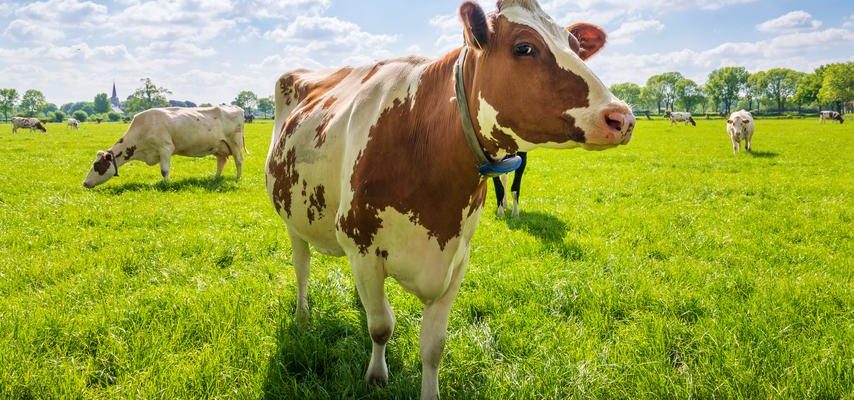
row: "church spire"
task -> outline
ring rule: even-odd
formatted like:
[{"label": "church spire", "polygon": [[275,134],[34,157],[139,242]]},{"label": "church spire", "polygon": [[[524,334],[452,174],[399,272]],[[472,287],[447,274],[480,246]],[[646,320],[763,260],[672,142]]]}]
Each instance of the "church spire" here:
[{"label": "church spire", "polygon": [[117,93],[116,88],[115,81],[113,82],[112,93],[112,98],[117,98]]}]

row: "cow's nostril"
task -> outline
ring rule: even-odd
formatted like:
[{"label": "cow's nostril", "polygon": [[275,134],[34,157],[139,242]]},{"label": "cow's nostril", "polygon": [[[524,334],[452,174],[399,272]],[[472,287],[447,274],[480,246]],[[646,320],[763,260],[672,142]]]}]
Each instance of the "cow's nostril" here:
[{"label": "cow's nostril", "polygon": [[622,131],[623,122],[619,120],[613,119],[606,116],[605,118],[606,122],[606,124],[614,130],[620,132]]}]

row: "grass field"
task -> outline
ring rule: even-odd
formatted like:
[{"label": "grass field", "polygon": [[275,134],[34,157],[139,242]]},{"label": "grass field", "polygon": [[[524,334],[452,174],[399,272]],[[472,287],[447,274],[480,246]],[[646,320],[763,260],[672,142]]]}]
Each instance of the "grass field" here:
[{"label": "grass field", "polygon": [[[753,154],[732,154],[723,121],[699,121],[699,127],[673,127],[662,121],[640,121],[634,141],[628,147],[601,153],[544,150],[531,153],[523,194],[523,214],[517,219],[496,219],[491,196],[473,243],[471,265],[452,313],[439,387],[446,398],[519,399],[595,398],[600,399],[731,398],[854,399],[854,125],[819,124],[817,120],[758,121]],[[122,135],[125,125],[83,125],[77,134],[51,124],[47,136],[25,132],[13,136],[9,124],[0,125],[0,382],[0,398],[416,398],[421,384],[418,339],[421,305],[391,280],[387,285],[398,324],[388,350],[391,383],[385,388],[365,389],[362,379],[370,355],[370,341],[346,260],[314,255],[310,293],[313,321],[305,330],[294,325],[295,284],[286,232],[265,194],[263,171],[271,124],[250,125],[246,136],[250,152],[243,181],[235,182],[232,162],[222,180],[214,180],[215,159],[174,159],[171,184],[160,184],[159,168],[136,163],[123,166],[121,176],[90,192],[80,188],[97,149],[104,149]]]}]

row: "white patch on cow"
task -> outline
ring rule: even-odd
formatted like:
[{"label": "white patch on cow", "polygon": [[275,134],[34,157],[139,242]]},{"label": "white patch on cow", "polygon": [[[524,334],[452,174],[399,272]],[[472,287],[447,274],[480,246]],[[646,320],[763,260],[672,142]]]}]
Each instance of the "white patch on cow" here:
[{"label": "white patch on cow", "polygon": [[[465,208],[460,215],[461,227],[460,235],[449,240],[442,250],[436,237],[432,236],[427,229],[413,221],[414,215],[410,213],[404,214],[389,206],[377,213],[384,226],[377,232],[367,253],[368,258],[373,256],[378,249],[388,251],[388,258],[382,261],[386,275],[394,278],[407,290],[414,294],[426,305],[442,296],[447,289],[454,271],[465,256],[482,212],[482,207],[469,215],[470,208]],[[346,243],[352,240],[343,232],[338,232],[339,240]],[[358,254],[358,250],[354,247],[349,249],[349,254]]]},{"label": "white patch on cow", "polygon": [[[527,152],[539,146],[526,141],[520,137],[510,128],[501,126],[497,120],[498,111],[480,94],[478,94],[478,105],[477,120],[481,130],[482,135],[489,140],[493,138],[492,133],[494,129],[498,129],[512,138],[519,147],[518,151]],[[498,154],[491,154],[492,157],[499,160],[508,155],[508,152],[500,148]],[[498,140],[492,140],[497,146]]]}]

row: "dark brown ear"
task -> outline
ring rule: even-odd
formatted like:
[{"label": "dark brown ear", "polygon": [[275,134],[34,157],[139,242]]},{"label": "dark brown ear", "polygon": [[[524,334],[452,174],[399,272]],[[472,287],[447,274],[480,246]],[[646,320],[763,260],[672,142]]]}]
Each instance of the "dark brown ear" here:
[{"label": "dark brown ear", "polygon": [[112,161],[113,159],[113,154],[111,153],[105,153],[104,158],[109,161]]},{"label": "dark brown ear", "polygon": [[489,28],[484,11],[476,2],[466,1],[459,7],[459,14],[463,24],[465,41],[470,48],[483,49],[488,43],[490,33]]},{"label": "dark brown ear", "polygon": [[599,52],[605,45],[607,37],[606,33],[601,27],[587,23],[576,23],[566,28],[580,43],[581,48],[578,54],[581,59],[586,61],[588,59]]},{"label": "dark brown ear", "polygon": [[734,121],[732,120],[727,120],[728,125],[729,124],[733,124]]}]

